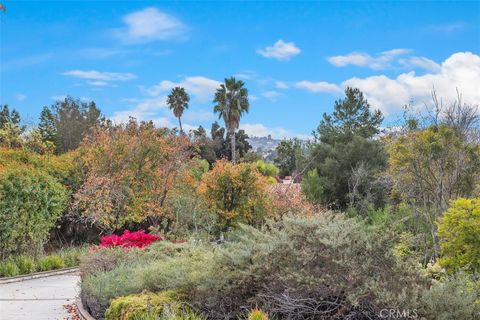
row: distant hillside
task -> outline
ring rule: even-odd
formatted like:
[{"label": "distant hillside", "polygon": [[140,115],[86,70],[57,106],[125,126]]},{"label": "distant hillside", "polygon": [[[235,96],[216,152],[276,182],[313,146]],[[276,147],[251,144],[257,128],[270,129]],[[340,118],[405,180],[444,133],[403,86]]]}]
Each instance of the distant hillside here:
[{"label": "distant hillside", "polygon": [[282,140],[273,138],[269,135],[268,137],[259,137],[251,136],[248,140],[252,147],[252,150],[256,152],[261,154],[265,160],[274,162],[273,161],[276,155],[275,149]]},{"label": "distant hillside", "polygon": [[[252,150],[259,153],[263,156],[265,160],[272,161],[276,156],[276,148],[283,139],[275,139],[270,136],[264,137],[259,137],[252,136],[248,140],[252,147]],[[303,139],[299,141],[305,142]]]},{"label": "distant hillside", "polygon": [[279,139],[275,139],[270,137],[272,136],[264,137],[257,137],[253,136],[248,139],[249,143],[252,145],[253,150],[258,152],[262,150],[267,151],[275,150],[278,144],[283,140]]}]

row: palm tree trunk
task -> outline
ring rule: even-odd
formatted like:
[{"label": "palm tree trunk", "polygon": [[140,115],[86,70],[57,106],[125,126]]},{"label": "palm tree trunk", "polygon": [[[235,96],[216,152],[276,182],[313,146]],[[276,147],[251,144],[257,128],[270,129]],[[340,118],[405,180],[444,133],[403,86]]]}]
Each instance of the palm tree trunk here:
[{"label": "palm tree trunk", "polygon": [[236,164],[236,144],[235,129],[233,129],[230,134],[231,144],[231,160],[233,164]]},{"label": "palm tree trunk", "polygon": [[181,121],[181,117],[178,117],[179,125],[180,129],[180,133],[183,133],[183,130]]}]

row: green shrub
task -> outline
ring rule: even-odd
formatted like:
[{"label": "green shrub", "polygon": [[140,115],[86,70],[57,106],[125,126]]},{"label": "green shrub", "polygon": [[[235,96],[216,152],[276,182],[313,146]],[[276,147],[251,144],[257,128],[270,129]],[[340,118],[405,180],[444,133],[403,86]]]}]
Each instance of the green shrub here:
[{"label": "green shrub", "polygon": [[82,257],[80,268],[82,274],[81,293],[83,303],[89,310],[92,315],[97,319],[103,318],[106,309],[109,305],[110,300],[117,297],[140,293],[147,288],[144,282],[144,269],[155,261],[163,261],[171,257],[176,256],[183,250],[189,246],[188,244],[175,244],[165,241],[159,241],[144,249],[132,248],[126,250],[123,248],[101,248],[89,254]]},{"label": "green shrub", "polygon": [[306,198],[310,203],[317,204],[321,202],[323,194],[323,190],[322,182],[318,174],[317,169],[313,169],[308,171],[302,181],[302,192]]},{"label": "green shrub", "polygon": [[416,268],[409,266],[410,261],[394,254],[393,248],[400,240],[395,233],[368,226],[357,219],[347,219],[344,215],[327,213],[311,217],[285,218],[279,222],[271,222],[261,229],[243,225],[229,236],[229,242],[221,245],[184,245],[181,249],[165,254],[158,253],[155,258],[127,259],[123,262],[116,262],[112,269],[84,275],[82,283],[82,300],[95,310],[94,316],[102,315],[111,300],[117,297],[140,293],[144,290],[155,292],[169,290],[185,292],[185,302],[210,319],[235,318],[244,315],[243,311],[258,306],[274,317],[287,318],[300,312],[312,316],[309,310],[317,310],[316,314],[328,318],[340,311],[347,317],[358,315],[374,318],[380,308],[400,305],[405,308],[417,308],[420,294],[428,286]]},{"label": "green shrub", "polygon": [[452,202],[451,206],[437,222],[438,228],[438,237],[440,238],[441,256],[439,263],[449,271],[453,272],[461,268],[467,268],[473,272],[480,272],[480,238],[479,234],[480,226],[480,198],[472,199],[465,199],[461,198]]},{"label": "green shrub", "polygon": [[480,277],[468,275],[463,272],[459,272],[440,282],[436,283],[427,291],[423,295],[421,300],[423,306],[421,312],[427,319],[436,320],[465,319],[479,319],[480,311]]},{"label": "green shrub", "polygon": [[182,313],[181,312],[182,307],[180,302],[178,302],[179,296],[176,292],[168,291],[157,293],[151,293],[147,292],[136,295],[131,295],[114,299],[105,313],[105,320],[128,320],[143,319],[154,316],[158,319],[168,319],[176,314]]},{"label": "green shrub", "polygon": [[267,177],[273,177],[278,176],[279,172],[279,170],[274,164],[265,162],[262,160],[257,160],[255,163],[255,165],[258,171],[263,175]]},{"label": "green shrub", "polygon": [[15,262],[18,267],[20,275],[21,274],[28,274],[36,271],[36,267],[34,260],[30,257],[26,256],[20,256],[15,259]]},{"label": "green shrub", "polygon": [[0,276],[5,277],[9,277],[19,275],[20,273],[18,266],[16,265],[14,261],[10,260],[5,260],[7,261],[0,262]]},{"label": "green shrub", "polygon": [[5,258],[14,253],[19,254],[27,253],[38,254],[43,248],[43,244],[47,241],[51,228],[64,209],[68,198],[65,188],[51,176],[44,172],[23,166],[16,168],[8,167],[0,172],[0,259]]},{"label": "green shrub", "polygon": [[37,262],[37,270],[40,271],[46,271],[58,269],[63,268],[66,266],[64,261],[60,256],[56,254],[51,254],[53,255],[48,255],[40,258]]}]

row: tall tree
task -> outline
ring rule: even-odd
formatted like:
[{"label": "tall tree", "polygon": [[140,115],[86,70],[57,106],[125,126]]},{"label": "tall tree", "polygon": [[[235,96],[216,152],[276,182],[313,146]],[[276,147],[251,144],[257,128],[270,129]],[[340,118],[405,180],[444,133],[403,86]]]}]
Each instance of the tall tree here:
[{"label": "tall tree", "polygon": [[176,87],[172,89],[172,90],[167,100],[167,104],[169,105],[170,110],[172,110],[175,117],[178,118],[180,131],[183,134],[183,130],[181,121],[181,117],[183,114],[184,110],[188,108],[188,104],[190,99],[188,94],[183,87]]},{"label": "tall tree", "polygon": [[378,110],[371,110],[368,102],[364,97],[362,92],[357,88],[346,87],[345,92],[345,99],[336,101],[334,105],[334,111],[331,115],[324,113],[323,118],[317,130],[314,134],[316,138],[325,143],[339,142],[339,138],[343,142],[350,140],[354,135],[368,139],[379,133],[379,127],[383,120],[382,113]]},{"label": "tall tree", "polygon": [[376,175],[386,167],[386,156],[382,144],[373,138],[379,131],[379,127],[383,119],[381,111],[372,111],[369,104],[359,89],[345,88],[345,99],[335,101],[334,111],[331,115],[325,114],[317,130],[314,134],[315,140],[310,146],[310,159],[308,163],[317,171],[321,185],[320,201],[337,209],[344,209],[352,207],[365,214],[372,203],[377,207],[382,206],[384,202],[386,189],[381,180]]},{"label": "tall tree", "polygon": [[100,123],[101,119],[101,112],[93,101],[87,103],[67,96],[63,101],[58,101],[51,107],[51,111],[55,118],[55,124],[57,136],[57,152],[61,153],[72,150],[78,147],[85,134],[93,127]]},{"label": "tall tree", "polygon": [[292,139],[282,140],[276,148],[276,156],[274,160],[275,165],[279,167],[281,176],[291,176],[295,174],[298,170],[304,158],[303,146],[300,140],[296,138]]},{"label": "tall tree", "polygon": [[248,91],[244,86],[244,82],[240,80],[237,81],[234,77],[225,80],[216,91],[213,102],[217,104],[214,107],[214,112],[219,114],[219,118],[223,118],[226,128],[230,138],[231,148],[231,157],[232,163],[236,163],[236,146],[235,148],[236,137],[235,133],[237,128],[239,127],[241,116],[249,110]]},{"label": "tall tree", "polygon": [[57,130],[55,121],[56,121],[55,117],[50,108],[45,106],[42,111],[40,115],[40,120],[38,128],[41,138],[43,142],[49,142],[55,145],[57,144]]},{"label": "tall tree", "polygon": [[11,112],[9,108],[6,104],[0,107],[0,145],[5,147],[14,148],[21,147],[23,143],[22,134],[25,130],[25,126],[20,125],[21,120],[20,115],[14,108]]},{"label": "tall tree", "polygon": [[14,109],[13,108],[11,112],[7,104],[6,104],[1,107],[0,112],[0,128],[4,126],[4,125],[8,123],[12,125],[13,126],[21,128],[23,132],[24,127],[20,127],[20,123],[21,119],[20,118],[20,114]]}]

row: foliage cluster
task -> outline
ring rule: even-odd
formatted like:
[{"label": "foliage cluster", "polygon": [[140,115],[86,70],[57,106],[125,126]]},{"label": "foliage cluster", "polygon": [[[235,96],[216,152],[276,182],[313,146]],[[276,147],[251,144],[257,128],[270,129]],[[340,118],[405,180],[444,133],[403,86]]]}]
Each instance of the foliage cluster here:
[{"label": "foliage cluster", "polygon": [[[184,293],[183,300],[199,313],[211,319],[223,319],[241,316],[243,312],[258,306],[276,318],[305,319],[314,316],[327,319],[336,316],[374,316],[381,307],[396,305],[417,307],[418,300],[427,285],[415,268],[406,268],[401,260],[396,257],[391,249],[396,237],[394,233],[380,235],[372,228],[355,219],[349,219],[337,214],[323,214],[308,218],[285,218],[279,222],[272,222],[260,229],[243,225],[231,236],[231,241],[219,246],[191,244],[161,246],[151,245],[141,258],[137,256],[119,260],[107,268],[99,267],[91,268],[88,261],[83,264],[82,297],[92,306],[97,305],[96,315],[105,311],[110,301],[117,297],[140,293],[144,290],[159,292],[171,290]],[[97,259],[106,255],[95,252]]]},{"label": "foliage cluster", "polygon": [[15,167],[10,166],[0,170],[0,259],[5,259],[13,254],[28,254],[35,255],[43,252],[43,246],[49,238],[49,232],[62,213],[68,200],[68,194],[65,187],[49,174],[43,171],[25,166]]},{"label": "foliage cluster", "polygon": [[189,165],[193,150],[193,146],[186,136],[177,136],[165,129],[158,129],[151,123],[138,123],[133,119],[126,125],[108,125],[94,129],[85,139],[80,150],[85,179],[81,188],[76,192],[74,205],[83,215],[87,219],[109,231],[118,230],[130,223],[148,222],[151,226],[161,226],[168,230],[173,220],[171,208],[167,207],[168,199],[176,177]]},{"label": "foliage cluster", "polygon": [[438,235],[441,241],[440,244],[442,255],[439,260],[439,263],[450,271],[455,271],[461,269],[467,269],[471,271],[480,273],[480,198],[470,199],[464,199],[460,198],[452,202],[451,206],[437,222],[438,228]]},{"label": "foliage cluster", "polygon": [[235,165],[224,160],[219,160],[215,164],[211,171],[205,174],[199,187],[199,193],[204,199],[209,210],[217,215],[219,220],[218,224],[222,232],[230,229],[235,224],[240,222],[247,223],[259,223],[269,214],[268,207],[267,182],[266,178],[259,173],[255,165],[246,163],[242,163]]}]

